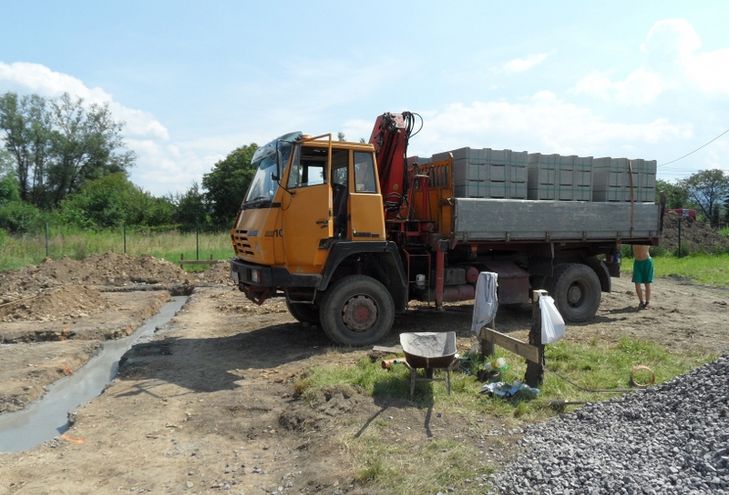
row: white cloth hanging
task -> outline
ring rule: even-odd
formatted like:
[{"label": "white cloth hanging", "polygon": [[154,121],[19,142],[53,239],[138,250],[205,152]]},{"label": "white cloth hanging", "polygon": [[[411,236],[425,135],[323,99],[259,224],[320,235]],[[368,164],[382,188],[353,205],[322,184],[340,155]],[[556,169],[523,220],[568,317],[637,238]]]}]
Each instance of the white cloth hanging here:
[{"label": "white cloth hanging", "polygon": [[494,272],[480,272],[477,282],[471,329],[472,334],[478,335],[481,329],[494,319],[498,308],[498,300],[497,293],[498,281],[497,283],[498,274]]}]

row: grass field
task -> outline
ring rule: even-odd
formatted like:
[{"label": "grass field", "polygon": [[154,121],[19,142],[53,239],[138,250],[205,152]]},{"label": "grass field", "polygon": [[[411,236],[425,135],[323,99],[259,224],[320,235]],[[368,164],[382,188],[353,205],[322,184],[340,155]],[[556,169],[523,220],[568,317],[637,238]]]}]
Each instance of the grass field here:
[{"label": "grass field", "polygon": [[[729,287],[729,252],[718,255],[697,254],[679,258],[674,256],[659,256],[654,258],[655,277],[664,277],[675,276],[689,279],[701,284],[723,287]],[[624,258],[620,269],[631,273],[633,260],[628,258]]]},{"label": "grass field", "polygon": [[[473,429],[474,439],[480,436],[477,419],[487,416],[501,418],[508,423],[534,422],[556,415],[559,410],[552,401],[568,400],[594,402],[614,397],[630,387],[631,369],[637,362],[649,366],[655,373],[657,383],[664,382],[716,357],[689,353],[673,353],[653,342],[622,337],[617,343],[593,342],[582,344],[561,341],[546,347],[547,370],[538,396],[532,399],[522,398],[500,399],[480,393],[482,385],[474,373],[486,364],[475,355],[468,356],[461,369],[452,374],[452,393],[448,396],[442,383],[420,384],[416,389],[414,401],[416,407],[426,409],[437,402],[439,413]],[[364,434],[354,438],[344,435],[341,440],[356,464],[358,479],[379,493],[435,493],[444,486],[454,485],[460,493],[483,493],[477,487],[463,485],[463,480],[483,474],[484,468],[471,462],[478,457],[478,449],[470,442],[443,439],[416,446],[381,440],[393,436],[391,421],[374,421]],[[382,370],[380,363],[363,358],[355,366],[333,365],[314,368],[296,384],[297,391],[306,399],[315,397],[318,391],[345,385],[353,387],[371,396],[380,404],[389,399],[406,399],[409,394],[409,372],[404,365],[395,365],[391,371]],[[509,383],[522,379],[526,367],[523,359],[498,347],[495,357],[504,357],[509,368],[502,372],[501,379]],[[426,462],[409,462],[413,448]],[[590,392],[582,389],[614,389],[614,393]],[[639,381],[647,381],[647,377],[635,377]]]},{"label": "grass field", "polygon": [[[137,232],[129,230],[126,233],[126,253],[132,255],[150,255],[174,262],[179,261],[181,254],[186,259],[195,259],[198,254],[200,259],[230,259],[233,255],[229,234],[225,232],[215,233],[182,233],[174,231],[166,232]],[[57,232],[51,231],[48,240],[48,256],[55,259],[68,257],[80,260],[90,255],[110,252],[125,253],[125,239],[122,231],[78,232]],[[0,237],[0,271],[19,268],[27,265],[40,263],[46,256],[46,241],[44,235]]]}]

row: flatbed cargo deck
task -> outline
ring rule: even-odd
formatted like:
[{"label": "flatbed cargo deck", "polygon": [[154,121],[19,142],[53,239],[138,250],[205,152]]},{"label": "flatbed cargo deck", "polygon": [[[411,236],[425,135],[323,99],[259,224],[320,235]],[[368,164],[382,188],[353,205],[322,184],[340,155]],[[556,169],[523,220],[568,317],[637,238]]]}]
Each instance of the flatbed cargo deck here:
[{"label": "flatbed cargo deck", "polygon": [[496,242],[537,241],[625,241],[631,243],[651,244],[660,235],[661,207],[654,203],[576,202],[533,200],[495,199],[453,198],[454,217],[452,237],[456,241],[473,242],[483,241]]}]

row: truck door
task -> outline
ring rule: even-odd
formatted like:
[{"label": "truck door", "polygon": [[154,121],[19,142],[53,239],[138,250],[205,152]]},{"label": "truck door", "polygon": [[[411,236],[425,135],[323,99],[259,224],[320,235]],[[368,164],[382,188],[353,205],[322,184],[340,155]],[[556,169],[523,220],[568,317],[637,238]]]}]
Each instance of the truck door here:
[{"label": "truck door", "polygon": [[378,193],[377,180],[372,152],[353,151],[353,172],[351,180],[350,205],[351,227],[351,240],[360,241],[385,240],[384,216],[382,198]]},{"label": "truck door", "polygon": [[328,251],[319,247],[321,241],[332,237],[333,231],[331,189],[329,183],[330,148],[326,146],[307,146],[303,145],[296,146],[286,184],[289,194],[284,193],[282,204],[284,250],[287,268],[292,273],[320,273]]}]

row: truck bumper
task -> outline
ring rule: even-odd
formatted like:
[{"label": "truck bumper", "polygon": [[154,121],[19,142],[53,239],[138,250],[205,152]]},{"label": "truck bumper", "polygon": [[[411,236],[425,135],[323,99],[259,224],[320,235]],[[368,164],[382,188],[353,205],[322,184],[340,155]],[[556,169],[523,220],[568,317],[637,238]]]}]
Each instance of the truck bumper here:
[{"label": "truck bumper", "polygon": [[231,262],[231,278],[236,285],[250,297],[250,291],[261,293],[267,290],[271,295],[278,289],[283,289],[297,287],[317,288],[320,284],[323,277],[319,274],[293,274],[283,267],[273,267],[246,262],[235,258]]}]

